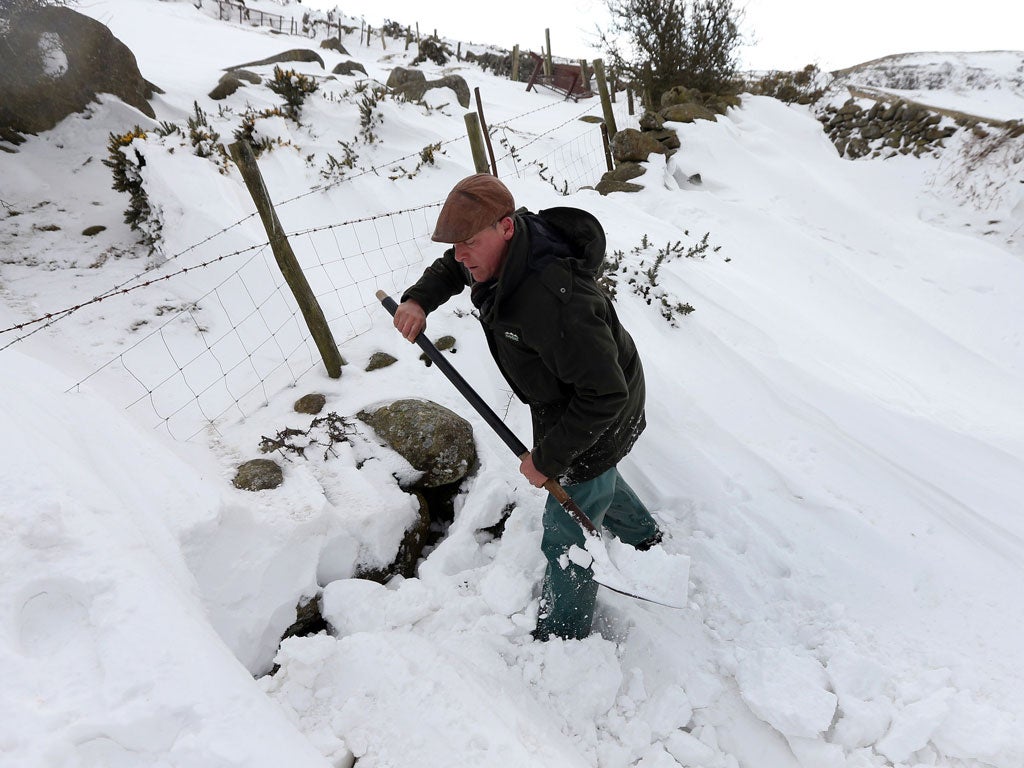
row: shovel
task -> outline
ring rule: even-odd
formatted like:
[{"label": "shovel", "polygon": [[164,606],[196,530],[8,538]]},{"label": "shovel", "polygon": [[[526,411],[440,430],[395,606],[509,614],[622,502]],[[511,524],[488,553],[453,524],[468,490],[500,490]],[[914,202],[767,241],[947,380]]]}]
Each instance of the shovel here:
[{"label": "shovel", "polygon": [[[641,552],[615,538],[605,539],[562,486],[552,477],[543,486],[581,527],[585,534],[585,550],[573,545],[567,554],[571,561],[584,568],[592,567],[596,582],[611,590],[627,596],[673,608],[685,608],[688,585],[689,558],[684,555],[667,553],[660,547]],[[530,451],[486,403],[424,334],[420,332],[415,341],[515,455],[523,461]],[[377,291],[376,297],[393,317],[398,308],[396,302],[384,291]]]}]

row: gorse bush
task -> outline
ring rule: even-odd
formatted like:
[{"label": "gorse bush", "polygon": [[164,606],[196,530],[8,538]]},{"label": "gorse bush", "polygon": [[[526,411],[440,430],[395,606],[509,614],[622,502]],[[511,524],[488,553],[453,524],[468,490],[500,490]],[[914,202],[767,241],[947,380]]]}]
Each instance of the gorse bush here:
[{"label": "gorse bush", "polygon": [[121,134],[109,133],[108,148],[108,157],[101,162],[112,170],[114,190],[128,194],[130,199],[129,206],[124,213],[124,220],[131,228],[139,233],[143,244],[147,246],[151,253],[158,248],[162,226],[159,216],[153,210],[143,185],[141,170],[146,164],[145,157],[134,144],[143,141],[147,138],[147,132],[137,125],[128,132]]},{"label": "gorse bush", "polygon": [[286,111],[291,118],[297,120],[302,106],[307,96],[317,91],[319,86],[314,78],[298,73],[294,70],[283,70],[275,65],[272,78],[268,83],[268,87],[285,101]]}]

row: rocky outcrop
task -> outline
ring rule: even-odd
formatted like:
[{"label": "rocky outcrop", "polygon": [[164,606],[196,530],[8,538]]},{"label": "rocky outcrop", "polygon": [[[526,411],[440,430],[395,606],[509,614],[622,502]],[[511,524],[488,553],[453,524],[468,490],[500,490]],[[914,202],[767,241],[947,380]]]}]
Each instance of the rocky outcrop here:
[{"label": "rocky outcrop", "polygon": [[43,7],[33,11],[21,13],[0,40],[0,126],[23,133],[35,133],[48,130],[70,114],[84,110],[101,93],[110,93],[152,118],[156,116],[147,99],[162,91],[144,79],[138,68],[135,55],[100,22],[69,9],[61,7]]}]

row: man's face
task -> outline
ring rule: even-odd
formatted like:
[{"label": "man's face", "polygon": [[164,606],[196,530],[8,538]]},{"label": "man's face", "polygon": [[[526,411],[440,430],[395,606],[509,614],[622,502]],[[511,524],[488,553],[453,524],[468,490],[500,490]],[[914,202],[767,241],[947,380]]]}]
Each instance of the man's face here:
[{"label": "man's face", "polygon": [[482,230],[466,240],[454,244],[455,259],[466,266],[475,281],[480,282],[492,279],[499,273],[508,250],[508,243],[514,232],[513,220],[509,217],[505,217],[489,227]]}]

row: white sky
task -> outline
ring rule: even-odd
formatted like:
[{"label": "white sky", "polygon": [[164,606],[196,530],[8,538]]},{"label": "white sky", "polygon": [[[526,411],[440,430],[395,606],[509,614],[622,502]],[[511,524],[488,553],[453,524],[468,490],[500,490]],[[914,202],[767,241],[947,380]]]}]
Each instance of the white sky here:
[{"label": "white sky", "polygon": [[[754,44],[742,50],[743,67],[758,69],[795,69],[813,61],[825,69],[837,69],[889,54],[919,51],[1021,50],[1024,46],[1024,3],[1016,0],[974,0],[968,4],[946,0],[861,0],[854,4],[841,4],[820,0],[748,0],[745,27]],[[599,53],[588,46],[596,23],[607,24],[608,15],[603,0],[519,0],[515,17],[501,13],[499,5],[445,1],[428,5],[420,0],[345,0],[341,10],[376,25],[386,18],[405,24],[420,23],[421,30],[472,42],[489,43],[509,48],[516,44],[537,50],[544,45],[544,28],[550,28],[554,54],[592,58]],[[338,0],[305,0],[310,7],[332,8]]]}]

